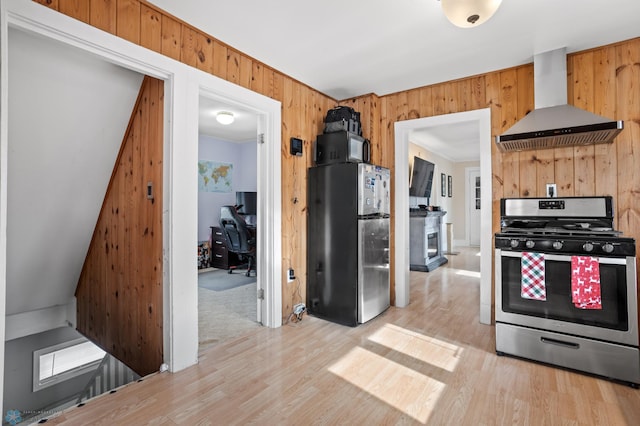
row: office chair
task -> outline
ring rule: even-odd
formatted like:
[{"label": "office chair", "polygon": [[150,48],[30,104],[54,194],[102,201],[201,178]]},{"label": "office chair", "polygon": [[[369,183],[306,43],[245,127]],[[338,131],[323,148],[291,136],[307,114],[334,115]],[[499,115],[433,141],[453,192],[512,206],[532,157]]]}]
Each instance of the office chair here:
[{"label": "office chair", "polygon": [[[220,227],[224,233],[228,251],[236,254],[241,258],[246,258],[248,262],[246,276],[250,276],[252,268],[255,270],[256,244],[256,238],[249,229],[244,219],[238,213],[234,206],[221,206]],[[230,266],[227,273],[231,273],[235,267]]]}]

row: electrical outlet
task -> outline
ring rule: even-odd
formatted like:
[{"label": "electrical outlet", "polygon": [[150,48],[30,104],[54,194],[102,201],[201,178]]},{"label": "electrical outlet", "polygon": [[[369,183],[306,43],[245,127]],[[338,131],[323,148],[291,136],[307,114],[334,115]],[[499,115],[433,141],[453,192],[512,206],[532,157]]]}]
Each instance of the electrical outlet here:
[{"label": "electrical outlet", "polygon": [[295,278],[295,276],[293,268],[289,268],[288,271],[287,278],[287,282],[292,282]]},{"label": "electrical outlet", "polygon": [[549,183],[547,184],[546,185],[546,196],[551,198],[556,197],[557,197],[557,191],[556,184],[554,183]]}]

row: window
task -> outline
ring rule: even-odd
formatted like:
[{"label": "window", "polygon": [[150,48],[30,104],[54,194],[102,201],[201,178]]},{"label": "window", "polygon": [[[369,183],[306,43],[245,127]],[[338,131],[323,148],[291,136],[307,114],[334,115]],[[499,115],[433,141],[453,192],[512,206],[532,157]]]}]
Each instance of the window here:
[{"label": "window", "polygon": [[84,338],[80,338],[75,340],[35,351],[33,354],[33,390],[34,392],[80,375],[90,371],[96,368],[105,356],[105,352],[91,342]]}]

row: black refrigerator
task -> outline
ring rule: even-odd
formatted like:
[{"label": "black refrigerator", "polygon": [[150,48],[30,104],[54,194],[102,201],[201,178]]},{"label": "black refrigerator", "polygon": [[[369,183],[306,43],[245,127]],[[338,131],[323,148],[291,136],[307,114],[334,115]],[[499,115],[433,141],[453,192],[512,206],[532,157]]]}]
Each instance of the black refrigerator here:
[{"label": "black refrigerator", "polygon": [[390,303],[389,244],[390,172],[386,168],[364,163],[340,163],[309,168],[308,180],[308,254],[307,307],[309,314],[344,325],[353,326],[370,320],[388,308]]}]

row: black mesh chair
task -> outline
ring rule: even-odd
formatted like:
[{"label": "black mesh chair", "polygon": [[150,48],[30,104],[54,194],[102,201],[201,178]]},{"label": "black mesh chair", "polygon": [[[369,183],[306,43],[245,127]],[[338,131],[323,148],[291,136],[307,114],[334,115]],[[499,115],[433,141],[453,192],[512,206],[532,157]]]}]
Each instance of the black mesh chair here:
[{"label": "black mesh chair", "polygon": [[[234,206],[221,206],[220,227],[225,234],[227,247],[229,252],[237,254],[239,258],[246,259],[248,264],[246,276],[250,276],[251,269],[255,270],[256,242],[255,237],[247,225],[243,217],[239,214]],[[228,272],[231,273],[235,267],[229,267]]]}]

